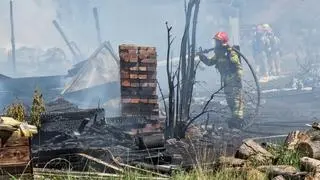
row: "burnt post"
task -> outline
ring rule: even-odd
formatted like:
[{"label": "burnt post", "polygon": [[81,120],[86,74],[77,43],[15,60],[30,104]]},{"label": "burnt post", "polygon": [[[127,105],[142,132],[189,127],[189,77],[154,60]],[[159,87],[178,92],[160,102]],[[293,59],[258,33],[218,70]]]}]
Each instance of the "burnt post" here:
[{"label": "burnt post", "polygon": [[93,8],[93,13],[95,20],[96,29],[97,33],[98,44],[100,45],[102,41],[101,36],[100,26],[98,12],[97,8],[95,8],[97,7]]},{"label": "burnt post", "polygon": [[14,28],[13,10],[13,0],[10,0],[10,16],[11,32],[11,38],[12,52],[11,52],[13,67],[13,72],[16,73],[16,63],[15,48],[15,43]]},{"label": "burnt post", "polygon": [[79,58],[79,57],[73,48],[70,42],[67,38],[65,34],[62,30],[57,21],[55,20],[53,20],[53,23],[56,28],[67,45],[72,54],[75,59]]}]

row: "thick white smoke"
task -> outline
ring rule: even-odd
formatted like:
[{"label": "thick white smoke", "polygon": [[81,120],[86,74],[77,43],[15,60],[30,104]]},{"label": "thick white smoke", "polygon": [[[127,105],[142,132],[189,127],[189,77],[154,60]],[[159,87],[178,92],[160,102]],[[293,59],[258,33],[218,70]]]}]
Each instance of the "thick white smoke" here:
[{"label": "thick white smoke", "polygon": [[[21,44],[25,44],[31,46],[41,47],[64,46],[61,38],[52,24],[52,20],[56,18],[56,11],[52,0],[14,0],[13,3],[15,34],[17,45]],[[10,47],[10,8],[9,4],[10,0],[0,0],[0,47]]]}]

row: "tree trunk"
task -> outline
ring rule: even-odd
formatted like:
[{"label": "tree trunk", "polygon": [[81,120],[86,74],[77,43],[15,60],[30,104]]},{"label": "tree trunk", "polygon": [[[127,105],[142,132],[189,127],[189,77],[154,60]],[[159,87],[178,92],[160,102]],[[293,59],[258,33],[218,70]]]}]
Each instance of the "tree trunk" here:
[{"label": "tree trunk", "polygon": [[320,141],[304,141],[306,142],[301,142],[297,144],[297,146],[296,150],[302,154],[303,155],[311,158],[320,159]]},{"label": "tree trunk", "polygon": [[267,164],[271,162],[274,157],[273,155],[258,144],[252,140],[250,139],[251,140],[244,141],[236,153],[235,157],[238,158],[245,159],[249,159],[256,160],[257,163]]},{"label": "tree trunk", "polygon": [[[190,23],[192,15],[192,11],[193,5],[194,7],[193,1],[189,1],[186,12],[186,22],[184,32],[181,43],[180,53],[181,69],[181,84],[180,95],[180,99],[179,106],[180,104],[179,113],[179,118],[181,122],[185,117],[184,117],[186,113],[187,96],[186,92],[187,92],[186,86],[187,82],[187,58],[186,58],[188,46],[189,35]],[[180,79],[177,80],[180,81]]]},{"label": "tree trunk", "polygon": [[191,52],[188,57],[188,66],[187,71],[188,69],[187,93],[188,97],[187,102],[187,112],[186,117],[189,119],[190,110],[192,97],[193,93],[193,88],[195,80],[196,70],[195,72],[195,67],[196,43],[196,37],[197,23],[199,10],[200,0],[195,0],[194,3],[195,9],[194,7],[193,21],[191,37]]}]

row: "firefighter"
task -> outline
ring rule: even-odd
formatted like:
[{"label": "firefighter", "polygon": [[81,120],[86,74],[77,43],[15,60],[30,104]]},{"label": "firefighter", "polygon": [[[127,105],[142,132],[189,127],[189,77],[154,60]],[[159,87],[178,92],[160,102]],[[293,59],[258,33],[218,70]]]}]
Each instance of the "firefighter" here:
[{"label": "firefighter", "polygon": [[256,66],[256,70],[259,76],[262,76],[262,82],[267,82],[269,78],[269,70],[268,57],[268,53],[270,45],[270,42],[266,35],[266,30],[265,32],[266,27],[263,25],[258,25],[255,32],[254,37],[252,44],[253,52],[253,57],[255,61]]},{"label": "firefighter", "polygon": [[262,51],[262,55],[264,56],[257,57],[265,61],[265,58],[267,63],[267,67],[265,70],[268,74],[265,75],[272,75],[276,76],[280,75],[280,58],[281,54],[280,45],[280,39],[273,32],[273,30],[269,24],[261,24],[263,25],[258,25],[257,32],[261,34],[260,42],[264,42],[262,44],[264,45]]},{"label": "firefighter", "polygon": [[280,45],[280,41],[279,37],[275,35],[272,31],[267,31],[267,38],[269,39],[270,45],[268,53],[268,61],[270,69],[270,74],[277,76],[281,75],[280,74],[281,69],[280,68],[280,62],[281,52]]},{"label": "firefighter", "polygon": [[224,92],[226,96],[226,100],[229,107],[232,113],[232,118],[228,120],[228,124],[229,128],[235,128],[240,129],[243,122],[243,106],[242,83],[242,66],[238,55],[228,44],[229,39],[227,33],[223,32],[219,32],[213,37],[215,44],[214,53],[216,54],[211,58],[209,58],[205,55],[203,53],[199,53],[199,57],[202,62],[208,66],[212,66],[214,65],[220,74],[223,88],[224,86]]}]

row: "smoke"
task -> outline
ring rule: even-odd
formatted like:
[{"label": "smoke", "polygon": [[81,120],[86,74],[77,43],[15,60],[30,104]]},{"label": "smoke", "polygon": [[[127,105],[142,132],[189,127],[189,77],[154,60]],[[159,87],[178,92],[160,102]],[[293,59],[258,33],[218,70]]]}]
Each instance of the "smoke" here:
[{"label": "smoke", "polygon": [[[37,47],[42,47],[63,46],[61,39],[59,35],[52,24],[52,20],[56,18],[56,12],[55,7],[53,1],[49,0],[13,0],[13,6],[15,33],[15,37],[17,44],[26,45]],[[1,14],[0,19],[0,46],[7,47],[10,42],[10,11],[9,0],[2,0],[0,3],[0,10]]]}]

